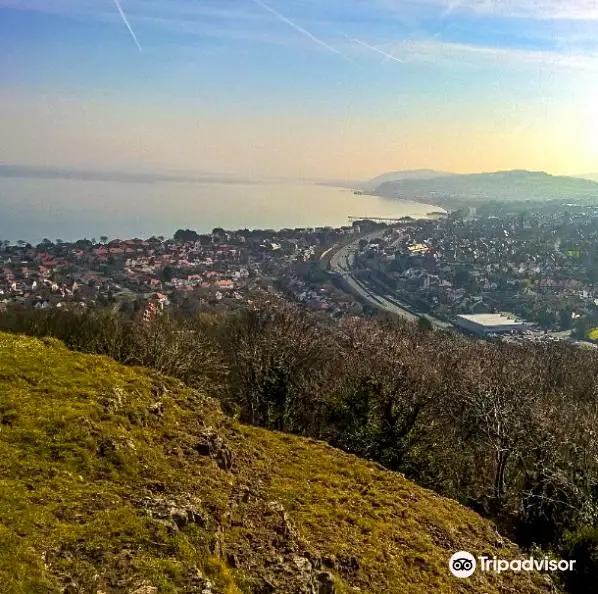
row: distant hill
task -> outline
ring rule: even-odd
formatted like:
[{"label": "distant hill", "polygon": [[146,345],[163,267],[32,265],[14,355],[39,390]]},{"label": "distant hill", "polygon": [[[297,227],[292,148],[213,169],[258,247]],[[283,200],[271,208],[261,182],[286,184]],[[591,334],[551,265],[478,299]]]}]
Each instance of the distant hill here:
[{"label": "distant hill", "polygon": [[4,164],[0,162],[0,178],[14,178],[56,180],[96,181],[105,182],[130,183],[137,184],[162,182],[179,183],[202,183],[206,184],[217,183],[244,184],[259,183],[254,180],[246,179],[230,175],[213,175],[203,174],[194,175],[182,173],[138,172],[89,170],[55,167],[44,167]]},{"label": "distant hill", "polygon": [[382,196],[429,201],[437,205],[449,204],[461,201],[466,202],[479,202],[491,200],[508,200],[521,201],[525,200],[580,199],[598,199],[598,182],[573,177],[555,176],[542,172],[534,172],[522,170],[514,170],[489,173],[452,175],[427,179],[406,179],[381,183],[375,188],[375,193]]},{"label": "distant hill", "polygon": [[141,368],[122,367],[106,357],[75,354],[53,339],[40,340],[0,333],[0,587],[5,593],[174,594],[178,593],[375,594],[462,594],[511,592],[537,594],[553,591],[541,576],[529,573],[477,573],[469,580],[458,580],[450,575],[447,562],[453,552],[464,550],[511,560],[522,553],[499,535],[491,523],[453,501],[424,490],[397,474],[314,441],[239,425],[223,415],[215,401],[173,380]]},{"label": "distant hill", "polygon": [[384,183],[412,180],[428,180],[440,177],[449,177],[456,174],[428,169],[418,169],[420,170],[398,171],[385,173],[374,178],[365,183],[366,186],[374,189]]},{"label": "distant hill", "polygon": [[575,176],[576,177],[583,179],[594,181],[598,181],[598,173],[591,173],[587,174],[583,174]]}]

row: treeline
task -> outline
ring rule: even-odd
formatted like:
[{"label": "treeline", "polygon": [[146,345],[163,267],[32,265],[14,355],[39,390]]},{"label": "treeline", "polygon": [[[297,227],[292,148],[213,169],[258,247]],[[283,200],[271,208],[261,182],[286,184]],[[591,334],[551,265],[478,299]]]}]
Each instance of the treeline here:
[{"label": "treeline", "polygon": [[578,571],[565,577],[567,589],[573,593],[591,592],[598,576],[598,356],[596,352],[558,344],[521,346],[468,340],[450,333],[429,331],[425,327],[395,319],[346,319],[336,324],[286,305],[269,304],[233,314],[205,315],[191,320],[162,316],[149,323],[104,311],[81,312],[13,310],[0,315],[0,329],[59,338],[73,349],[108,355],[124,363],[152,367],[220,397],[225,409],[245,422],[320,439],[358,455],[376,461],[447,497],[453,497],[495,521],[500,529],[526,548],[540,548],[562,557],[576,559]]},{"label": "treeline", "polygon": [[176,377],[196,388],[208,391],[220,398],[225,394],[227,374],[221,351],[217,343],[208,336],[206,330],[210,325],[209,316],[176,319],[166,315],[157,317],[150,323],[144,323],[141,311],[114,312],[106,308],[72,311],[54,309],[46,311],[38,311],[21,308],[13,308],[0,314],[0,330],[40,337],[54,337],[60,339],[71,349],[92,354],[106,355],[124,364],[148,367],[170,376]]}]

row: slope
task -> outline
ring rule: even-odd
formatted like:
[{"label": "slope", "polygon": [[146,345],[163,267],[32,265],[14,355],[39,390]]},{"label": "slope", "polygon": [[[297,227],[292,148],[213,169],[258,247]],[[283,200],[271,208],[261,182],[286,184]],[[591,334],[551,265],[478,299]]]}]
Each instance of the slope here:
[{"label": "slope", "polygon": [[441,177],[451,177],[457,174],[429,169],[422,169],[418,170],[395,171],[382,174],[362,184],[369,189],[374,189],[383,183],[396,182],[410,180],[424,181]]},{"label": "slope", "polygon": [[458,175],[428,179],[408,179],[383,183],[376,188],[376,193],[382,196],[432,200],[441,205],[455,198],[472,202],[488,200],[516,200],[587,199],[598,200],[598,184],[592,181],[570,177],[550,175],[544,172],[536,172],[515,170],[501,172]]},{"label": "slope", "polygon": [[221,593],[422,593],[515,592],[529,594],[550,591],[544,581],[524,575],[498,577],[479,573],[469,580],[458,580],[449,575],[446,561],[455,550],[466,550],[509,558],[519,554],[515,547],[497,535],[491,524],[456,503],[421,489],[400,476],[316,442],[243,426],[223,416],[215,402],[173,380],[140,368],[123,367],[106,358],[72,353],[57,341],[0,334],[0,590],[5,594],[67,592],[155,594],[176,592]]}]

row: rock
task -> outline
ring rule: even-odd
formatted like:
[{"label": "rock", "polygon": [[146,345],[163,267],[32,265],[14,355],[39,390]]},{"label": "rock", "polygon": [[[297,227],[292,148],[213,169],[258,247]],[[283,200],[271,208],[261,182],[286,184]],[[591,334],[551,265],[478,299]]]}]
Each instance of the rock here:
[{"label": "rock", "polygon": [[231,470],[234,459],[233,453],[230,449],[223,438],[215,431],[210,427],[201,434],[200,438],[194,447],[195,451],[200,455],[205,456],[209,456],[215,460],[219,468],[226,470]]},{"label": "rock", "polygon": [[169,392],[168,388],[164,385],[160,383],[161,384],[154,384],[152,387],[152,394],[153,394],[155,398],[159,399],[166,394],[170,393]]},{"label": "rock", "polygon": [[164,413],[164,406],[162,402],[163,401],[157,401],[148,407],[148,410],[150,413],[159,417],[162,417]]},{"label": "rock", "polygon": [[343,556],[338,558],[338,567],[341,572],[349,574],[356,572],[359,568],[359,563],[357,559],[353,556]]},{"label": "rock", "polygon": [[256,593],[259,594],[275,594],[276,592],[276,587],[273,583],[266,579],[264,579],[263,584],[262,584],[256,589]]},{"label": "rock", "polygon": [[322,558],[322,562],[323,566],[329,569],[336,569],[337,565],[337,561],[336,556],[332,555],[330,556],[326,556]]},{"label": "rock", "polygon": [[208,519],[199,507],[189,502],[182,501],[178,502],[164,498],[154,497],[146,497],[139,502],[139,505],[145,509],[148,514],[153,518],[164,522],[172,528],[177,530],[181,529],[190,524],[196,524],[204,528],[208,525]]},{"label": "rock", "polygon": [[293,555],[293,562],[299,571],[302,580],[306,582],[310,582],[313,569],[311,562],[307,558],[297,555]]},{"label": "rock", "polygon": [[336,594],[336,589],[332,575],[328,572],[320,572],[316,578],[316,594]]},{"label": "rock", "polygon": [[130,594],[158,594],[158,588],[150,585],[141,585],[141,586],[137,588],[134,590],[130,591]]},{"label": "rock", "polygon": [[119,387],[113,387],[112,393],[104,393],[100,401],[104,408],[106,412],[113,413],[117,412],[122,409],[125,403],[126,396],[123,390]]},{"label": "rock", "polygon": [[212,582],[202,574],[198,568],[195,567],[189,571],[188,585],[185,591],[189,593],[198,594],[216,594]]},{"label": "rock", "polygon": [[147,487],[152,493],[161,493],[165,492],[166,488],[166,486],[163,482],[159,481],[155,481],[148,484]]}]

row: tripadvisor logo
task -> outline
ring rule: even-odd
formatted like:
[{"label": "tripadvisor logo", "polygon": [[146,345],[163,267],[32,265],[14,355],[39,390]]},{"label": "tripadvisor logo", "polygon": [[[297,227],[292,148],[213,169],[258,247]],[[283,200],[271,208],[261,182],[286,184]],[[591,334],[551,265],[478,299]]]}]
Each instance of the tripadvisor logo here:
[{"label": "tripadvisor logo", "polygon": [[461,551],[452,555],[449,561],[449,570],[455,577],[462,578],[467,578],[473,575],[479,563],[479,569],[483,572],[489,572],[500,573],[508,571],[515,572],[528,571],[548,572],[561,571],[573,571],[576,560],[552,560],[546,557],[540,559],[534,558],[506,560],[495,557],[481,556],[476,559],[470,552]]},{"label": "tripadvisor logo", "polygon": [[477,564],[474,556],[467,552],[461,551],[453,554],[449,562],[449,569],[454,576],[460,578],[468,578],[475,572]]}]

